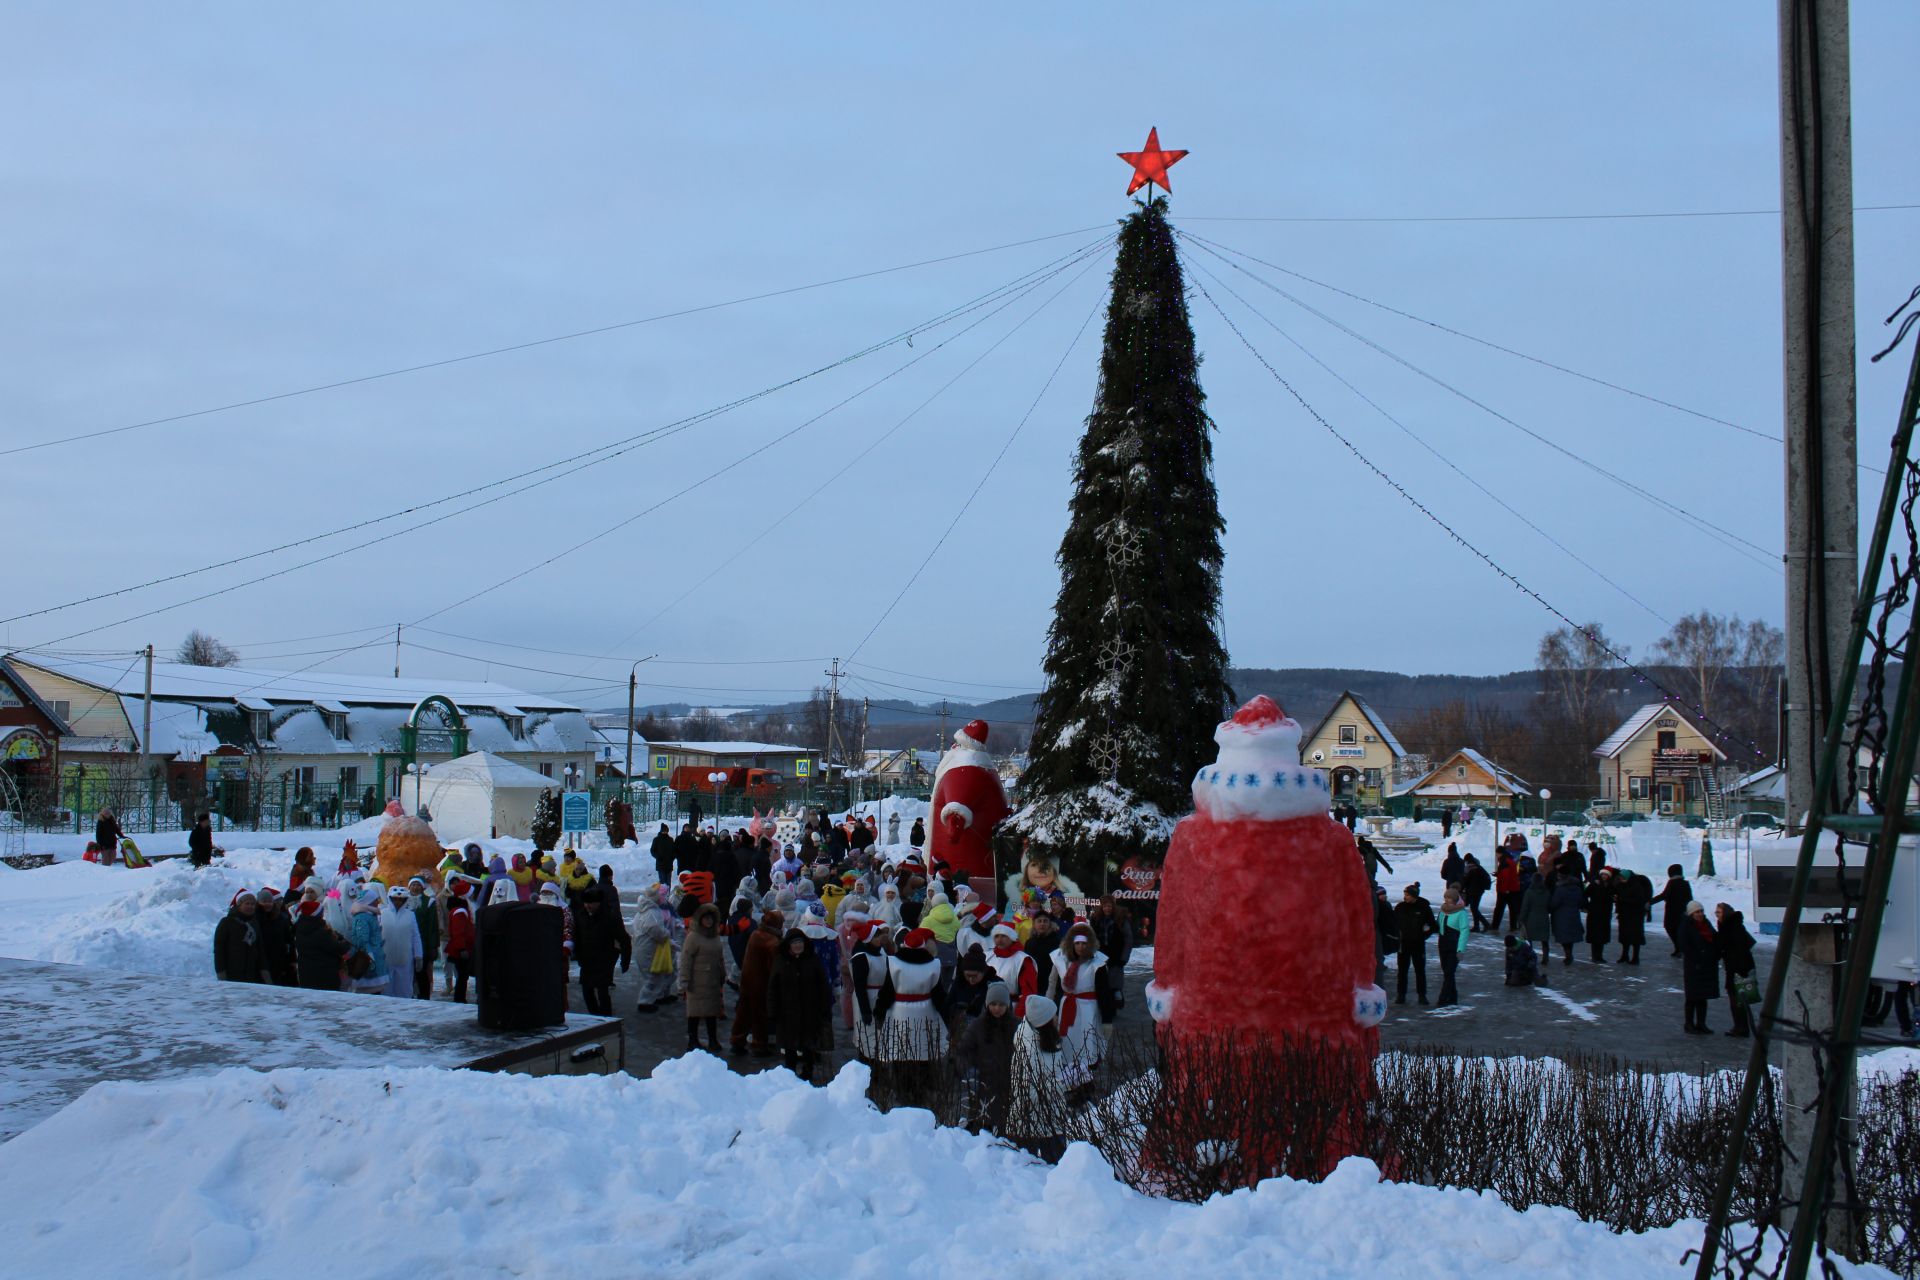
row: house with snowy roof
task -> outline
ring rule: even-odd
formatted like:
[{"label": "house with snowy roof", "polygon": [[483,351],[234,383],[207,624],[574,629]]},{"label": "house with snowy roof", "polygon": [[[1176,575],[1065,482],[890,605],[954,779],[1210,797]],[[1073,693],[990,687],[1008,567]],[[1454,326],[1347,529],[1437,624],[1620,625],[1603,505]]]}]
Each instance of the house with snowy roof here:
[{"label": "house with snowy roof", "polygon": [[1460,748],[1443,759],[1435,768],[1397,789],[1395,795],[1412,795],[1416,804],[1432,804],[1445,807],[1465,805],[1490,811],[1514,810],[1517,797],[1531,796],[1534,792],[1523,779],[1474,748]]},{"label": "house with snowy roof", "polygon": [[397,794],[406,769],[485,750],[564,784],[571,778],[583,785],[593,777],[594,748],[582,709],[561,700],[488,682],[412,679],[153,662],[150,709],[143,663],[14,653],[0,659],[0,667],[57,713],[65,728],[58,741],[63,796],[75,779],[124,769],[143,753],[157,766],[171,800],[198,807],[224,787],[226,795],[278,779],[282,793],[311,798],[310,817],[318,823]]},{"label": "house with snowy roof", "polygon": [[1595,808],[1677,816],[1692,815],[1718,819],[1713,810],[1724,806],[1716,773],[1726,758],[1725,752],[1689,717],[1670,702],[1656,702],[1641,706],[1592,752],[1599,772],[1599,798]]},{"label": "house with snowy roof", "polygon": [[1328,772],[1329,789],[1336,803],[1384,804],[1390,784],[1407,753],[1381,716],[1359,696],[1349,690],[1342,693],[1319,723],[1301,739],[1301,762]]}]

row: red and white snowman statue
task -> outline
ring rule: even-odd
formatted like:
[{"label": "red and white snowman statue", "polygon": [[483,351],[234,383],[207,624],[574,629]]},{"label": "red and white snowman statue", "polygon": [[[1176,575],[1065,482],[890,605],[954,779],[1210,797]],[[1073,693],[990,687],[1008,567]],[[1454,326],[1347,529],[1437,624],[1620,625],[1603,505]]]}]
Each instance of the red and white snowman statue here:
[{"label": "red and white snowman statue", "polygon": [[1378,1026],[1387,1012],[1385,994],[1376,984],[1372,895],[1352,834],[1329,817],[1326,775],[1299,762],[1300,726],[1265,695],[1255,697],[1215,731],[1219,759],[1199,772],[1192,787],[1196,811],[1177,824],[1162,871],[1157,919],[1154,981],[1146,989],[1149,1010],[1171,1048],[1183,1037],[1236,1036],[1297,1044],[1312,1038],[1355,1053],[1368,1065],[1378,1050]]},{"label": "red and white snowman statue", "polygon": [[932,864],[948,863],[957,879],[969,880],[989,903],[994,897],[991,837],[996,826],[1012,812],[1000,779],[986,748],[989,727],[984,720],[972,720],[955,732],[952,745],[943,755],[936,769],[930,807],[932,820],[928,852]]}]

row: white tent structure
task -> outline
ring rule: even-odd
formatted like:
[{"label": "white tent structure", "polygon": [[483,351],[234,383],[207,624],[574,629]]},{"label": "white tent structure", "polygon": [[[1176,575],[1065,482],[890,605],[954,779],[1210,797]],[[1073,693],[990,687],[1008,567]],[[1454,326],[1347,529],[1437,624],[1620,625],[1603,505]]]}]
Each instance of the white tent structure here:
[{"label": "white tent structure", "polygon": [[[528,838],[536,804],[543,791],[558,788],[556,780],[489,752],[475,752],[427,768],[424,781],[424,803],[439,838],[449,844],[498,837]],[[419,779],[410,777],[402,782],[402,804],[410,813],[418,813],[421,807]]]}]

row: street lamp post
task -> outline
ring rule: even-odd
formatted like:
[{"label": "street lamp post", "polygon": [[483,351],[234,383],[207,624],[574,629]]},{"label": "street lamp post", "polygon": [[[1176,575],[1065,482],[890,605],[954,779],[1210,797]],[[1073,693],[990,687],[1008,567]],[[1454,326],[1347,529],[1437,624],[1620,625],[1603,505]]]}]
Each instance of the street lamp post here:
[{"label": "street lamp post", "polygon": [[729,777],[725,771],[714,771],[709,773],[708,778],[709,782],[713,784],[715,796],[715,830],[717,834],[720,829],[719,824],[722,789]]}]

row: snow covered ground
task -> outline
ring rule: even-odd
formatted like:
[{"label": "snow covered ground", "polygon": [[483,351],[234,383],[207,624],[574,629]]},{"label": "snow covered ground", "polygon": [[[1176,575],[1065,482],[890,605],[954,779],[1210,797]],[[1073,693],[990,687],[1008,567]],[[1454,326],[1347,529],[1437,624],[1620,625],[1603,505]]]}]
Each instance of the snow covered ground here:
[{"label": "snow covered ground", "polygon": [[1513,1212],[1491,1196],[1380,1182],[1374,1165],[1351,1159],[1320,1185],[1278,1179],[1198,1206],[1147,1198],[1119,1184],[1091,1147],[1076,1146],[1056,1168],[964,1131],[936,1128],[926,1111],[877,1112],[865,1101],[866,1070],[849,1066],[824,1090],[801,1084],[783,1070],[740,1077],[706,1054],[666,1062],[652,1077],[538,1078],[417,1069],[230,1071],[182,1084],[102,1084],[60,1114],[0,1148],[9,1270],[18,1275],[152,1276],[357,1275],[800,1277],[1094,1277],[1143,1274],[1322,1277],[1683,1276],[1700,1228],[1691,1222],[1639,1236],[1617,1236],[1560,1208]]}]

